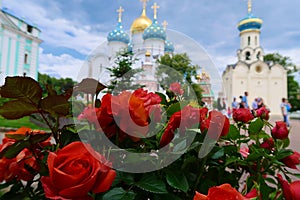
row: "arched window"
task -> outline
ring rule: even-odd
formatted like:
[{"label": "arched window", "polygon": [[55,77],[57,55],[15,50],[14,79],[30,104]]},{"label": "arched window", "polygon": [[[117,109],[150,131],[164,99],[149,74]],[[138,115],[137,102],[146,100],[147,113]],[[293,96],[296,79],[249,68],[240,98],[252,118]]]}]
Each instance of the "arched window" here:
[{"label": "arched window", "polygon": [[29,54],[25,53],[24,58],[24,64],[28,64],[28,55]]},{"label": "arched window", "polygon": [[256,35],[255,37],[255,44],[256,46],[258,42],[257,37]]},{"label": "arched window", "polygon": [[248,45],[250,45],[250,36],[248,36]]},{"label": "arched window", "polygon": [[250,57],[251,55],[249,51],[248,50],[245,54],[246,60],[250,60]]},{"label": "arched window", "polygon": [[261,52],[258,52],[257,54],[257,58],[259,61],[261,54]]}]

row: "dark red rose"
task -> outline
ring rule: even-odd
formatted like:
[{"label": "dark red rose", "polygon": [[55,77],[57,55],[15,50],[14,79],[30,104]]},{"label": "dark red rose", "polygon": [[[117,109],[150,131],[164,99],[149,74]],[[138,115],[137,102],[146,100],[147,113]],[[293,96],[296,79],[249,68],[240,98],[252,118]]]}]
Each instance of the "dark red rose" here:
[{"label": "dark red rose", "polygon": [[46,197],[50,199],[59,199],[63,200],[72,199],[91,199],[87,192],[99,193],[107,191],[110,187],[116,176],[116,172],[110,168],[111,164],[101,155],[93,150],[89,144],[85,144],[81,142],[73,142],[66,146],[62,149],[57,151],[56,153],[50,152],[47,160],[49,171],[49,177],[42,177],[41,180],[45,193]]},{"label": "dark red rose", "polygon": [[281,121],[277,121],[275,126],[272,130],[271,133],[273,137],[273,138],[278,139],[282,139],[282,140],[287,138],[289,133],[289,131],[285,122]]},{"label": "dark red rose", "polygon": [[274,139],[270,137],[270,138],[264,140],[264,142],[259,146],[262,148],[268,149],[271,150],[274,146]]},{"label": "dark red rose", "polygon": [[281,185],[283,191],[283,195],[286,200],[296,200],[300,199],[300,181],[295,181],[289,184],[286,180],[284,180],[282,176],[279,174],[277,174],[279,182]]},{"label": "dark red rose", "polygon": [[258,195],[257,191],[255,188],[253,189],[243,197],[247,198],[251,198],[249,199],[257,197]]},{"label": "dark red rose", "polygon": [[260,107],[262,108],[257,109],[255,112],[256,117],[259,117],[266,120],[269,120],[269,110],[264,107]]},{"label": "dark red rose", "polygon": [[233,119],[237,122],[242,122],[247,123],[253,119],[254,119],[254,118],[250,110],[246,108],[241,108],[233,110]]},{"label": "dark red rose", "polygon": [[197,192],[196,193],[194,197],[194,200],[245,200],[245,198],[234,188],[229,184],[222,184],[222,185],[209,188],[208,195],[204,195]]},{"label": "dark red rose", "polygon": [[290,168],[297,169],[297,165],[299,165],[300,163],[300,154],[298,152],[294,151],[293,154],[286,157],[281,160],[286,166]]},{"label": "dark red rose", "polygon": [[218,140],[220,136],[225,136],[228,134],[230,125],[229,119],[219,111],[214,110],[210,112],[209,113],[209,118],[208,116],[209,122],[208,135],[212,138]]},{"label": "dark red rose", "polygon": [[184,91],[181,87],[180,83],[176,82],[175,82],[171,84],[170,85],[169,91],[170,90],[177,95],[181,95],[185,92]]}]

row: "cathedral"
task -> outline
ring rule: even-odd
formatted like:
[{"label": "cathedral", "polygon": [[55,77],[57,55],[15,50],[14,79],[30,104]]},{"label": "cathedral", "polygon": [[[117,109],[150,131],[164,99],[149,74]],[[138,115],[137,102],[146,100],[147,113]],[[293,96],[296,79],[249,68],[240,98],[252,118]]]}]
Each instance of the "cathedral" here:
[{"label": "cathedral", "polygon": [[238,29],[240,32],[240,49],[237,50],[237,63],[228,65],[222,75],[225,94],[230,104],[235,96],[238,100],[238,96],[243,96],[245,91],[249,92],[248,103],[250,107],[255,98],[262,98],[265,104],[270,110],[272,114],[281,114],[280,105],[282,97],[287,97],[287,73],[283,66],[269,62],[264,62],[264,51],[260,44],[260,32],[263,21],[259,18],[254,16],[252,12],[252,5],[251,0],[248,0],[248,12],[245,18],[239,21],[238,25]]},{"label": "cathedral", "polygon": [[[122,14],[124,11],[122,7],[117,10],[118,14],[118,22],[114,29],[108,33],[107,40],[105,43],[100,46],[88,57],[85,69],[88,69],[88,77],[94,78],[105,84],[109,84],[110,76],[106,69],[108,67],[114,66],[115,59],[118,52],[125,50],[133,53],[133,57],[136,61],[133,68],[142,68],[143,70],[137,81],[140,85],[145,85],[149,91],[158,91],[158,84],[155,75],[157,64],[157,59],[166,54],[173,55],[175,51],[174,44],[170,41],[168,39],[166,27],[167,23],[166,21],[160,22],[157,14],[159,7],[156,3],[151,7],[153,10],[153,19],[149,18],[146,13],[147,9],[147,0],[140,0],[143,4],[141,15],[132,22],[129,35],[122,26]],[[205,98],[203,100],[211,107],[213,103],[213,93],[211,89],[210,79],[209,74],[205,73],[203,74],[199,74],[195,80],[200,86],[204,86],[204,94]],[[82,75],[87,73],[81,72]]]}]

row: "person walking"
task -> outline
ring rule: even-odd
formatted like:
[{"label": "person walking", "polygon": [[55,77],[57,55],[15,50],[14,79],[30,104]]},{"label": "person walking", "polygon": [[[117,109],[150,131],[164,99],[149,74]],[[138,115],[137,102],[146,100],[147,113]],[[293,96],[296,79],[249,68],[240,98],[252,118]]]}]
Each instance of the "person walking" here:
[{"label": "person walking", "polygon": [[283,120],[289,128],[290,124],[289,123],[288,116],[287,105],[286,98],[282,98],[282,101],[280,105],[281,110],[283,118]]},{"label": "person walking", "polygon": [[244,95],[242,98],[242,102],[244,103],[244,107],[247,108],[249,108],[248,101],[247,96],[248,98],[248,94],[249,95],[247,91],[246,92],[245,90]]}]

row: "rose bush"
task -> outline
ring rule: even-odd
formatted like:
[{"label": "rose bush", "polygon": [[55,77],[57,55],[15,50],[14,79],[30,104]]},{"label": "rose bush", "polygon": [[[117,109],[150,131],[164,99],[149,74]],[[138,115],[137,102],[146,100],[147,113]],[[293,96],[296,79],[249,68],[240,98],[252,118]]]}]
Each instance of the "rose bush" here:
[{"label": "rose bush", "polygon": [[[92,101],[85,102],[86,106],[79,115],[72,115],[71,108],[78,108],[75,100],[68,93],[58,94],[49,87],[47,96],[42,97],[42,89],[33,79],[26,77],[7,77],[4,85],[0,89],[0,96],[8,99],[0,108],[0,114],[7,119],[17,119],[31,115],[31,120],[38,124],[46,124],[49,129],[45,132],[32,130],[24,127],[12,132],[8,132],[3,139],[0,148],[0,199],[92,199],[101,200],[172,199],[177,200],[208,199],[247,199],[253,198],[265,200],[272,199],[299,199],[299,181],[290,178],[300,177],[297,170],[292,172],[289,168],[296,169],[300,163],[300,154],[289,148],[289,130],[284,122],[276,122],[275,126],[269,123],[269,110],[261,109],[252,114],[249,109],[236,109],[233,113],[233,122],[220,112],[202,107],[193,101],[186,100],[177,84],[172,84],[166,94],[149,92],[144,89],[120,92],[116,95],[104,94],[98,99],[101,90],[97,81],[89,79],[84,80],[75,87],[74,92],[93,96]],[[98,85],[93,93],[95,81]],[[138,169],[137,173],[132,169]]]}]

